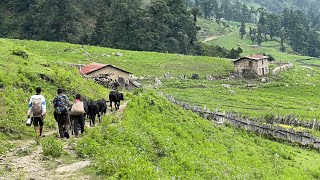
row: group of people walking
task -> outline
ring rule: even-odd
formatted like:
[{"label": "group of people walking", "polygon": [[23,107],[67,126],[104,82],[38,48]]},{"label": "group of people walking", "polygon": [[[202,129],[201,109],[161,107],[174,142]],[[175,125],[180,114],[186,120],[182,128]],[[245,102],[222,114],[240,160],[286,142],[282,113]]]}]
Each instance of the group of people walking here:
[{"label": "group of people walking", "polygon": [[[59,88],[57,91],[57,95],[52,101],[54,109],[54,117],[58,125],[59,133],[60,138],[70,138],[70,133],[71,121],[73,124],[73,130],[77,138],[79,135],[79,126],[81,134],[85,133],[84,132],[85,118],[85,114],[84,105],[80,94],[76,94],[75,99],[73,104],[70,103],[69,98],[65,95],[64,90]],[[26,125],[30,125],[33,123],[36,135],[42,136],[44,121],[46,114],[46,101],[45,97],[41,93],[42,90],[39,86],[36,90],[36,95],[31,96],[28,106],[28,117],[31,121]]]}]

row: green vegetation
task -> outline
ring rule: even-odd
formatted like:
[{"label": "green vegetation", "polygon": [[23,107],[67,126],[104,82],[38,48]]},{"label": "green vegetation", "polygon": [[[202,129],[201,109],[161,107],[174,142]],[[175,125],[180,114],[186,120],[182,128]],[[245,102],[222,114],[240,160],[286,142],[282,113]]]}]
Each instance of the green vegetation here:
[{"label": "green vegetation", "polygon": [[[91,157],[95,163],[91,170],[104,178],[124,179],[128,178],[139,179],[169,179],[173,178],[190,179],[318,179],[320,174],[318,167],[320,166],[319,153],[311,150],[305,150],[287,145],[283,145],[243,131],[223,126],[218,126],[198,116],[190,111],[186,111],[179,107],[171,104],[165,99],[151,92],[145,92],[140,96],[130,96],[130,101],[124,113],[123,118],[120,123],[112,123],[112,117],[104,121],[99,127],[91,128],[86,136],[80,140],[76,149],[82,157]],[[155,104],[150,104],[151,100]]]},{"label": "green vegetation", "polygon": [[46,156],[58,157],[62,155],[63,151],[63,142],[55,137],[54,137],[51,136],[44,139],[41,144],[42,146],[43,151],[43,155]]},{"label": "green vegetation", "polygon": [[214,21],[202,18],[199,18],[196,25],[202,28],[198,31],[197,39],[198,37],[199,41],[202,41],[209,37],[219,37],[225,35],[227,35],[234,31],[236,31],[238,30],[237,25],[239,23],[234,22],[230,22],[222,23],[219,24]]},{"label": "green vegetation", "polygon": [[[51,102],[59,86],[65,88],[70,96],[78,92],[91,98],[106,97],[108,91],[102,87],[80,77],[76,69],[59,63],[63,62],[74,63],[89,63],[93,61],[111,64],[131,72],[137,76],[147,77],[146,83],[153,84],[153,77],[160,77],[164,84],[154,91],[138,90],[132,93],[126,92],[126,99],[130,101],[122,117],[106,117],[98,127],[89,128],[88,133],[77,141],[76,150],[80,157],[92,158],[95,163],[89,172],[96,173],[106,178],[181,178],[185,179],[214,178],[267,179],[271,177],[277,179],[317,179],[319,175],[319,154],[314,151],[299,148],[292,145],[283,145],[246,132],[223,126],[217,126],[191,113],[169,103],[163,98],[154,93],[160,91],[166,94],[171,94],[177,99],[207,107],[212,110],[220,104],[220,110],[241,112],[251,117],[264,117],[271,113],[286,115],[292,113],[309,118],[317,117],[319,113],[319,100],[317,96],[320,71],[316,68],[308,68],[299,66],[275,76],[270,76],[268,83],[262,83],[258,80],[247,82],[242,80],[226,78],[232,70],[232,61],[224,59],[208,57],[196,57],[180,55],[128,51],[89,46],[83,46],[64,43],[0,39],[0,94],[2,99],[0,113],[1,126],[6,127],[17,133],[1,133],[0,140],[3,145],[0,150],[5,151],[10,145],[7,141],[16,138],[31,138],[34,129],[25,126],[26,105],[36,86],[42,86],[44,94],[48,101],[48,115],[45,121],[45,128],[54,127]],[[51,156],[61,148],[57,142],[51,142],[52,138],[40,140],[42,145],[54,145],[44,147]],[[179,75],[185,74],[190,78],[193,73],[199,74],[200,80],[178,80]],[[13,52],[23,51],[28,54],[28,58],[14,55]],[[165,80],[161,78],[167,71],[175,78]],[[209,74],[218,79],[213,81],[203,80]],[[246,88],[248,83],[254,84],[253,88]],[[231,88],[225,88],[221,84],[229,84]],[[123,56],[115,56],[116,52],[121,52]],[[155,102],[151,105],[151,100]]]},{"label": "green vegetation", "polygon": [[[48,61],[54,63],[62,62],[77,63],[89,63],[93,61],[102,63],[111,64],[115,66],[126,70],[132,73],[136,76],[149,76],[153,77],[158,76],[162,76],[167,72],[173,75],[177,76],[179,75],[195,73],[200,75],[211,74],[223,76],[228,75],[232,70],[232,62],[226,59],[201,56],[189,56],[177,54],[146,52],[129,51],[91,46],[84,46],[65,43],[38,41],[4,40],[17,45],[24,47],[26,50],[40,55]],[[124,55],[120,57],[115,55],[118,51]]]},{"label": "green vegetation", "polygon": [[[198,25],[202,28],[201,31],[210,33],[209,36],[217,37],[210,41],[205,42],[206,44],[217,45],[223,47],[227,49],[237,49],[239,46],[243,51],[242,56],[245,56],[253,54],[265,54],[274,56],[276,61],[281,62],[292,62],[295,60],[308,58],[305,56],[295,55],[294,51],[290,48],[288,44],[285,44],[287,53],[280,51],[281,44],[279,39],[276,38],[272,40],[262,42],[260,46],[254,45],[257,44],[252,42],[248,34],[249,30],[249,27],[256,28],[255,24],[246,23],[246,30],[247,34],[241,39],[239,33],[240,23],[232,22],[225,22],[229,26],[227,29],[229,33],[221,33],[216,27],[222,26],[215,22],[199,18],[199,22]],[[206,37],[199,36],[200,39],[204,39]]]},{"label": "green vegetation", "polygon": [[[27,119],[27,104],[32,94],[35,94],[35,88],[39,86],[43,89],[42,93],[45,97],[47,101],[47,114],[45,121],[45,128],[51,128],[55,127],[55,121],[52,116],[53,110],[51,102],[55,95],[58,88],[60,87],[65,89],[71,100],[77,92],[91,98],[106,97],[109,91],[91,81],[87,81],[81,77],[76,69],[72,69],[67,66],[62,66],[52,61],[32,50],[14,43],[17,40],[10,40],[0,39],[0,95],[1,99],[0,104],[0,129],[1,133],[0,137],[0,141],[3,145],[0,149],[0,153],[10,147],[9,140],[14,139],[21,139],[30,138],[34,131],[32,127],[27,127],[25,123]],[[28,54],[28,58],[23,58],[13,54],[13,51],[23,51]]]},{"label": "green vegetation", "polygon": [[[160,90],[167,94],[172,94],[175,98],[204,107],[206,105],[209,109],[213,110],[220,105],[220,111],[236,111],[254,117],[261,117],[268,113],[272,113],[276,115],[286,116],[290,114],[294,114],[298,116],[307,118],[308,121],[314,118],[319,118],[320,112],[319,107],[319,98],[316,92],[320,90],[319,88],[320,70],[316,68],[305,68],[297,66],[295,68],[283,73],[279,75],[270,76],[270,81],[266,83],[261,83],[259,79],[255,81],[240,81],[236,79],[211,81],[201,80],[194,81],[190,80],[184,81],[177,80],[173,81],[166,81]],[[223,83],[231,86],[229,87],[223,87]],[[247,87],[249,83],[254,87]]]},{"label": "green vegetation", "polygon": [[244,56],[254,54],[270,54],[274,57],[276,61],[281,62],[291,62],[298,59],[302,59],[307,58],[304,56],[291,54],[280,52],[280,43],[276,41],[270,41],[264,42],[259,46],[254,46],[251,41],[249,37],[245,36],[244,37],[242,41],[238,33],[233,33],[233,34],[226,36],[221,37],[207,43],[210,43],[224,47],[228,49],[232,48],[237,49],[235,48],[239,47],[244,50],[243,51],[242,55]]}]

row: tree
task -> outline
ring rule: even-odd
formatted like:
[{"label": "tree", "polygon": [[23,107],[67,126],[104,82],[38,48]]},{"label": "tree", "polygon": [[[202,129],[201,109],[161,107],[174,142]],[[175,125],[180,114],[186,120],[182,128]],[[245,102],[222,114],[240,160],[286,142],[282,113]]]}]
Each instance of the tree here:
[{"label": "tree", "polygon": [[203,12],[205,18],[210,19],[213,13],[214,8],[215,4],[217,4],[216,0],[202,0],[201,3],[201,5],[200,5]]},{"label": "tree", "polygon": [[281,46],[280,49],[281,52],[284,52],[286,48],[284,45],[284,44],[286,37],[286,31],[284,27],[282,27],[280,31]]},{"label": "tree", "polygon": [[279,16],[274,14],[271,14],[267,16],[267,30],[269,33],[271,40],[273,40],[273,37],[278,36],[279,36],[280,32],[280,18]]},{"label": "tree", "polygon": [[241,10],[241,21],[246,22],[250,22],[251,16],[250,9],[246,6],[248,5],[243,4]]},{"label": "tree", "polygon": [[41,21],[41,25],[40,38],[45,40],[54,41],[60,41],[75,42],[73,43],[79,42],[80,37],[76,37],[79,35],[77,27],[76,22],[79,22],[79,17],[80,17],[79,13],[75,7],[71,0],[51,0],[46,2],[45,0],[40,12]]},{"label": "tree", "polygon": [[197,16],[200,15],[200,10],[196,7],[192,7],[191,12],[191,13],[193,17],[193,20],[196,24],[197,22]]},{"label": "tree", "polygon": [[168,6],[173,18],[168,23],[171,30],[169,35],[172,37],[169,42],[172,46],[170,47],[176,47],[178,44],[179,53],[187,54],[190,51],[185,51],[189,48],[193,47],[196,41],[197,28],[196,25],[193,20],[190,13],[185,6],[182,0],[166,0]]},{"label": "tree", "polygon": [[266,12],[264,8],[259,8],[258,11],[260,16],[258,24],[258,28],[259,36],[261,37],[259,37],[262,41],[262,35],[264,32],[265,41],[267,41],[267,27]]},{"label": "tree", "polygon": [[245,25],[244,20],[241,24],[240,29],[240,33],[239,31],[240,35],[241,40],[242,40],[244,35],[245,35],[246,31],[245,29]]}]

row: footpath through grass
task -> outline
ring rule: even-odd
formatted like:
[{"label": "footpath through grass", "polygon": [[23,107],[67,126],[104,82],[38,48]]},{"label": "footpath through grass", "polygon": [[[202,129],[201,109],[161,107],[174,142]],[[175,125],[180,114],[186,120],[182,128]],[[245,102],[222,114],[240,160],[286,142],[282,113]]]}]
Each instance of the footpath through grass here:
[{"label": "footpath through grass", "polygon": [[58,88],[64,88],[71,101],[78,92],[79,93],[93,99],[107,97],[108,90],[96,84],[91,81],[87,81],[81,77],[76,69],[72,69],[67,66],[61,66],[49,60],[45,57],[31,49],[27,53],[30,58],[23,58],[19,56],[13,55],[13,51],[26,50],[26,46],[21,46],[14,43],[17,40],[9,40],[1,39],[0,42],[0,111],[0,142],[2,145],[0,148],[0,154],[7,150],[7,148],[11,147],[10,142],[11,139],[23,139],[32,138],[34,134],[33,127],[27,127],[25,124],[27,117],[27,110],[29,98],[35,93],[35,87],[42,87],[42,94],[45,96],[47,104],[47,113],[44,129],[55,127],[56,122],[53,117],[53,106],[51,102],[56,95]]}]

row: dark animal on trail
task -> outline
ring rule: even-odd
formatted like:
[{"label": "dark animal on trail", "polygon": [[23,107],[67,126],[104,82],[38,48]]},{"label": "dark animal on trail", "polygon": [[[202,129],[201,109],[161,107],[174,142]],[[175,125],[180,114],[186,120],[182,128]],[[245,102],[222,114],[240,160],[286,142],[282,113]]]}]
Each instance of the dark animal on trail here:
[{"label": "dark animal on trail", "polygon": [[90,126],[95,126],[95,120],[97,114],[98,116],[99,121],[100,123],[100,118],[99,107],[96,101],[90,100],[88,102],[88,110],[87,114],[90,120]]},{"label": "dark animal on trail", "polygon": [[83,102],[84,109],[86,116],[88,113],[88,102],[86,98],[85,97],[81,97],[81,99]]},{"label": "dark animal on trail", "polygon": [[111,111],[113,111],[112,108],[112,102],[114,102],[115,111],[116,110],[118,110],[120,106],[120,101],[123,100],[124,100],[123,93],[119,93],[118,91],[111,91],[109,94],[109,99],[110,103]]},{"label": "dark animal on trail", "polygon": [[99,107],[99,111],[102,117],[103,114],[106,114],[107,110],[107,101],[106,100],[102,98],[102,99],[97,100],[97,103]]}]

